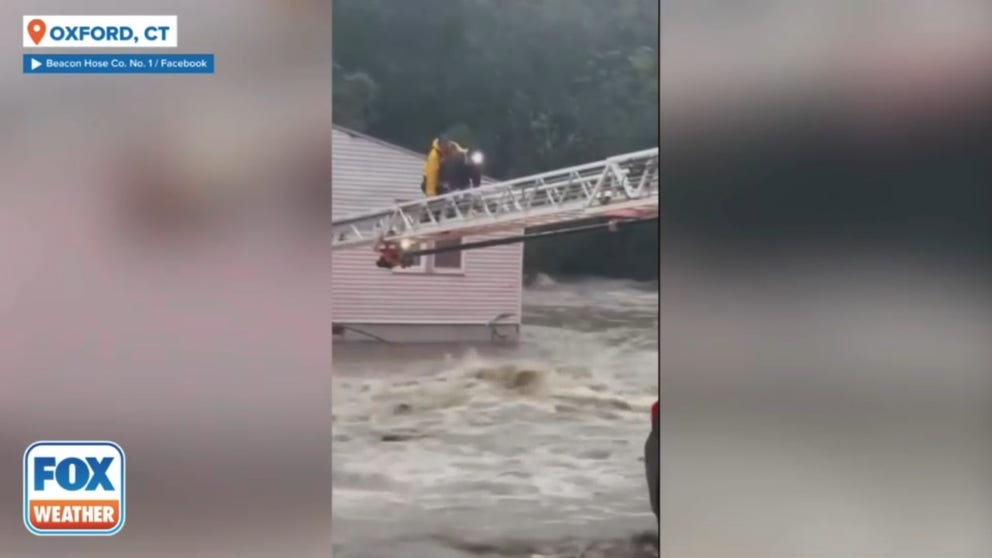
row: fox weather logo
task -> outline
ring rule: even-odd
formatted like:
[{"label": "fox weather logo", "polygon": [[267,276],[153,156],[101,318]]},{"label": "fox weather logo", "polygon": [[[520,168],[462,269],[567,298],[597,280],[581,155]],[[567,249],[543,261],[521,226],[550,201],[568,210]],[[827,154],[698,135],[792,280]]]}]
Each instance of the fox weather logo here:
[{"label": "fox weather logo", "polygon": [[24,522],[28,530],[36,535],[49,536],[107,536],[116,534],[123,527],[125,518],[125,454],[118,444],[107,441],[39,441],[29,446],[24,455]]}]

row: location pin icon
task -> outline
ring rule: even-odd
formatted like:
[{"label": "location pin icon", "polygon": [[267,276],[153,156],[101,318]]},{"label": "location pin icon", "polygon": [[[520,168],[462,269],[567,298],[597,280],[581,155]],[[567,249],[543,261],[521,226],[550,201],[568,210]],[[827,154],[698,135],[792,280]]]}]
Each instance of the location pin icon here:
[{"label": "location pin icon", "polygon": [[45,36],[46,26],[43,20],[39,19],[33,19],[28,24],[28,34],[37,46]]}]

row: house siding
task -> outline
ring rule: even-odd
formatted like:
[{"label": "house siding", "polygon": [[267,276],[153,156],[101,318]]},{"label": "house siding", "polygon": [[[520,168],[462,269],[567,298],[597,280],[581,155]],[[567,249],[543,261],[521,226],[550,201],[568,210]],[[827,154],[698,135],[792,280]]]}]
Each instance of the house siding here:
[{"label": "house siding", "polygon": [[[406,325],[410,326],[451,325],[485,325],[502,315],[512,315],[499,321],[504,324],[520,324],[522,284],[522,244],[515,244],[462,252],[463,272],[459,274],[430,273],[386,270],[374,266],[376,256],[369,247],[339,250],[332,255],[332,282],[333,322],[343,325]],[[333,218],[340,218],[357,213],[379,209],[402,200],[418,199],[422,194],[419,187],[424,156],[335,126],[333,133],[332,168]],[[467,243],[482,237],[466,238]]]}]

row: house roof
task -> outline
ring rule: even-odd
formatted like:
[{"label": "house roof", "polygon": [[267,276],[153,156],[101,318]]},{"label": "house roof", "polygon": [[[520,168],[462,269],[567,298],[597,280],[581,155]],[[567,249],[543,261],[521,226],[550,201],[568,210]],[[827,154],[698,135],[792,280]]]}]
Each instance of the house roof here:
[{"label": "house roof", "polygon": [[[381,139],[338,124],[333,124],[332,129],[348,135],[354,138],[359,138],[399,152],[417,157],[419,159],[423,159],[427,156],[425,152],[418,152],[396,144],[391,143]],[[485,174],[482,178],[484,183],[497,182],[497,180]]]},{"label": "house roof", "polygon": [[421,153],[396,144],[391,143],[367,134],[337,124],[333,124],[333,129],[346,134],[352,137],[359,138],[399,151],[421,158],[425,157],[425,153]]}]

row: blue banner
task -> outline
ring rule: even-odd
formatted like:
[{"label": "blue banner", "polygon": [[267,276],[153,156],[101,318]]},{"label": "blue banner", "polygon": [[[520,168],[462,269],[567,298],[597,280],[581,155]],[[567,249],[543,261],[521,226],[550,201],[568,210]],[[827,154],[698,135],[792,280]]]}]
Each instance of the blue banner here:
[{"label": "blue banner", "polygon": [[23,73],[28,74],[214,74],[214,54],[23,54]]}]

